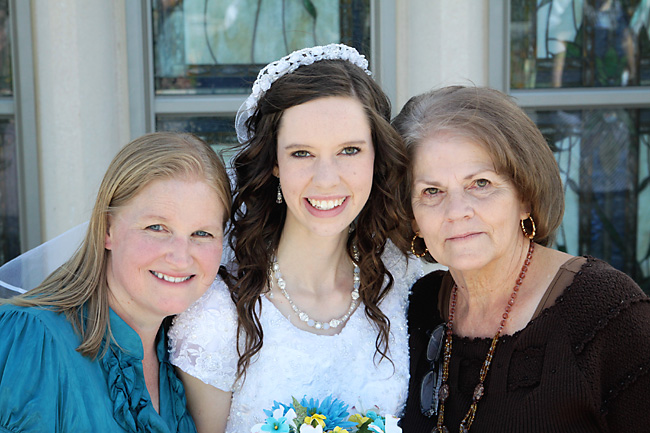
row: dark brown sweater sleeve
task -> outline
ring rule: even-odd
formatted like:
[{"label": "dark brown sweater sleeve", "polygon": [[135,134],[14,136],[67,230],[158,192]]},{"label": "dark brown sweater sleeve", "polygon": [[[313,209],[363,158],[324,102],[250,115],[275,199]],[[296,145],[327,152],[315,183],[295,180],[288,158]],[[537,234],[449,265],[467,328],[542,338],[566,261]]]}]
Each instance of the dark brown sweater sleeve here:
[{"label": "dark brown sweater sleeve", "polygon": [[650,410],[648,406],[650,386],[650,300],[631,278],[602,261],[590,258],[561,297],[562,311],[576,361],[592,391],[603,419],[603,428],[609,432],[650,432]]}]

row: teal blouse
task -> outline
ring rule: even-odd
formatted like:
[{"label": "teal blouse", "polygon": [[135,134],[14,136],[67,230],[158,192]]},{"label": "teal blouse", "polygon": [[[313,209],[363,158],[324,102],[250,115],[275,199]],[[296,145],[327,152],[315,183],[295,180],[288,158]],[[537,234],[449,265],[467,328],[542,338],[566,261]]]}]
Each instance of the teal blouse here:
[{"label": "teal blouse", "polygon": [[17,307],[5,305],[0,307],[0,432],[196,432],[195,426],[186,408],[184,389],[168,360],[164,334],[161,329],[158,338],[157,351],[160,362],[160,415],[154,408],[145,385],[142,363],[143,349],[139,335],[111,310],[110,315],[111,329],[117,345],[113,342],[104,356],[93,361],[75,351],[81,340],[63,314],[55,313],[47,309]]}]

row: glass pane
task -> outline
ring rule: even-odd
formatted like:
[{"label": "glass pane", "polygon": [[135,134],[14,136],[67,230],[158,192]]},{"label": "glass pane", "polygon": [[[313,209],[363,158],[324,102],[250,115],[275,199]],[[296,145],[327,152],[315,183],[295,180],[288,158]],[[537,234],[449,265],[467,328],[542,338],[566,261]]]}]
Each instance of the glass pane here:
[{"label": "glass pane", "polygon": [[297,49],[309,46],[340,42],[354,46],[369,58],[370,38],[370,0],[288,0],[264,2],[257,0],[153,0],[153,32],[155,88],[156,94],[197,94],[248,93],[261,67]]},{"label": "glass pane", "polygon": [[158,116],[156,119],[156,131],[168,131],[187,132],[195,134],[211,145],[214,150],[223,157],[224,161],[228,162],[234,153],[233,149],[238,143],[234,125],[234,117],[197,117],[175,116]]},{"label": "glass pane", "polygon": [[511,0],[511,89],[564,87],[650,86],[650,1],[641,0]]},{"label": "glass pane", "polygon": [[15,131],[13,119],[5,118],[0,118],[0,265],[20,254],[19,225],[19,209],[17,168]]},{"label": "glass pane", "polygon": [[0,0],[0,96],[12,96],[12,77],[11,54],[11,32],[9,15],[8,0]]},{"label": "glass pane", "polygon": [[603,259],[632,277],[646,292],[650,293],[650,110],[595,109],[576,111],[540,111],[531,113],[555,153],[561,171],[566,197],[566,208],[563,222],[558,232],[556,247],[573,255],[590,255]]}]

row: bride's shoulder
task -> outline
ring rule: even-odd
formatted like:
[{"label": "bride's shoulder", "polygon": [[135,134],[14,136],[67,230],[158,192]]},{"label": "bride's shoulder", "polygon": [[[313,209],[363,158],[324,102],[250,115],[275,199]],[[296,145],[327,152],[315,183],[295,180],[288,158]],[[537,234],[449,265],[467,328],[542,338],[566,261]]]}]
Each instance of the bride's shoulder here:
[{"label": "bride's shoulder", "polygon": [[401,289],[408,292],[413,283],[424,275],[423,265],[421,260],[409,254],[405,255],[392,241],[388,240],[386,244],[382,259],[386,268],[391,274],[394,279],[394,284],[396,288]]},{"label": "bride's shoulder", "polygon": [[236,323],[236,308],[234,302],[231,297],[229,288],[220,276],[219,275],[201,298],[200,298],[185,311],[174,318],[172,329],[172,333],[180,328],[189,329],[199,327],[210,327],[213,321],[217,320],[222,323]]}]

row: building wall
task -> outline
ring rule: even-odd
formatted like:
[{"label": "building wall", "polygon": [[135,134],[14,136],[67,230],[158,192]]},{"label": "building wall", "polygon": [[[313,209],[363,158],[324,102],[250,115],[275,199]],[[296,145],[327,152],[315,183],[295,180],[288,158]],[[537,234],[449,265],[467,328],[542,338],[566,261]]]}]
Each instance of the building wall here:
[{"label": "building wall", "polygon": [[39,154],[42,225],[42,239],[47,240],[88,219],[101,178],[110,161],[121,145],[129,141],[129,121],[125,18],[123,1],[79,0],[37,0],[32,3],[32,21],[37,137]]},{"label": "building wall", "polygon": [[396,62],[397,74],[397,98],[394,102],[397,107],[401,107],[411,96],[446,85],[463,84],[487,85],[488,79],[488,0],[458,0],[454,1],[434,0],[411,0],[404,2],[397,2],[396,26],[397,52]]}]

